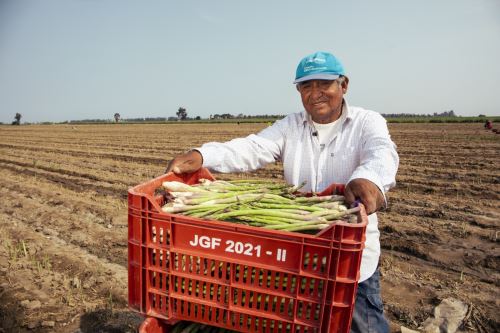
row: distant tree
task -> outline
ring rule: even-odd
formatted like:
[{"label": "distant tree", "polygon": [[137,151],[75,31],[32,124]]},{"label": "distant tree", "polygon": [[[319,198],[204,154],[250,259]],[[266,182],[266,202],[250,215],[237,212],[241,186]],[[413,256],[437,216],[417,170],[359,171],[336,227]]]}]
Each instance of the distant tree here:
[{"label": "distant tree", "polygon": [[200,116],[196,116],[195,119],[196,120],[201,120],[201,117]]},{"label": "distant tree", "polygon": [[117,123],[119,122],[121,117],[119,113],[115,113],[114,116],[115,122]]},{"label": "distant tree", "polygon": [[455,115],[454,110],[450,110],[448,113],[449,116],[452,117],[456,117],[456,113]]},{"label": "distant tree", "polygon": [[20,121],[22,117],[23,116],[19,113],[16,113],[15,118],[15,119],[12,123],[12,125],[20,125]]},{"label": "distant tree", "polygon": [[179,107],[178,112],[177,110],[176,114],[178,118],[178,120],[185,120],[187,117],[187,112],[186,108],[182,107]]}]

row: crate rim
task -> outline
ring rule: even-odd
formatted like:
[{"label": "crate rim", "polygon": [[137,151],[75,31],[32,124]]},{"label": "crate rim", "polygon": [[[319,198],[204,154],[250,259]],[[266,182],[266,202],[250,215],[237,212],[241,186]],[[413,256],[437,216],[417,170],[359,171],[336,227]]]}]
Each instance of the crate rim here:
[{"label": "crate rim", "polygon": [[[208,227],[220,229],[221,226],[228,229],[233,232],[249,232],[254,235],[257,234],[260,236],[263,229],[274,239],[276,235],[283,239],[300,237],[311,240],[326,239],[322,235],[326,233],[336,225],[339,226],[357,227],[362,228],[368,226],[368,216],[364,205],[359,203],[360,210],[359,214],[362,222],[350,223],[340,220],[336,220],[327,227],[314,234],[308,234],[290,231],[275,230],[252,226],[244,225],[226,221],[212,220],[163,212],[153,193],[146,193],[143,189],[154,187],[154,184],[160,184],[168,178],[174,176],[178,178],[182,181],[179,177],[172,172],[169,172],[137,185],[129,188],[128,191],[129,195],[141,196],[146,198],[152,205],[155,209],[154,213],[174,218],[187,218],[194,222],[184,221],[180,223],[197,226],[202,222],[204,227]],[[206,174],[208,179],[215,180],[215,178],[207,169],[203,168],[198,171],[187,176],[202,172]],[[131,208],[129,204],[128,211],[137,211],[137,208]]]}]

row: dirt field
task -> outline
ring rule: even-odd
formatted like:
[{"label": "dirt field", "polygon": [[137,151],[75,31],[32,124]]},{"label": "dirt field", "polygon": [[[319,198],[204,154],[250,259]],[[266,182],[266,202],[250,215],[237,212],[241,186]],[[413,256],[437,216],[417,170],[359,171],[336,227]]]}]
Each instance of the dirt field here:
[{"label": "dirt field", "polygon": [[[0,332],[133,332],[143,318],[127,310],[127,189],[161,174],[170,158],[192,147],[211,140],[221,141],[248,134],[263,128],[265,124],[163,125],[118,125],[0,126],[0,319]],[[500,234],[500,136],[482,129],[482,124],[393,124],[390,129],[401,158],[397,186],[389,195],[390,209],[380,214],[383,253],[381,263],[383,296],[387,315],[395,333],[401,325],[415,329],[431,314],[433,307],[446,297],[455,297],[473,306],[464,331],[475,332],[500,332],[498,311],[500,307],[500,249],[498,245]],[[281,165],[272,165],[248,177],[268,178],[281,177]],[[231,179],[238,175],[219,175],[220,179]]]}]

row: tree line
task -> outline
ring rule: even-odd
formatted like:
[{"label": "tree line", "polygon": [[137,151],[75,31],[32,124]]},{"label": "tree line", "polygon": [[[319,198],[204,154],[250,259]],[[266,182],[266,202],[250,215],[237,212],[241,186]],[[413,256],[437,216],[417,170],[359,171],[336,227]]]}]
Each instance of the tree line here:
[{"label": "tree line", "polygon": [[[201,118],[200,116],[190,117],[185,107],[179,107],[176,113],[176,116],[164,117],[148,117],[122,118],[120,113],[115,113],[112,119],[90,119],[74,120],[59,122],[63,124],[72,123],[109,123],[113,121],[117,123],[121,122],[125,123],[148,122],[164,122],[187,121],[207,121],[244,120],[250,120],[254,119],[271,120],[281,119],[285,117],[284,115],[272,115],[268,114],[258,115],[245,115],[241,113],[235,115],[227,113],[217,114],[210,114],[208,118]],[[427,114],[393,113],[391,114],[381,114],[384,118],[391,119],[420,118],[418,119],[429,118],[431,123],[433,118],[439,119],[437,118],[452,118],[468,120],[456,115],[453,110],[450,110],[439,113]],[[20,113],[16,113],[11,125],[20,125],[22,116]],[[51,124],[54,122],[42,122],[42,124]],[[477,117],[482,118],[487,117],[481,114]],[[481,121],[479,118],[474,121]]]},{"label": "tree line", "polygon": [[411,114],[407,113],[387,114],[380,114],[385,118],[407,118],[420,117],[418,118],[425,117],[457,117],[453,110],[449,110],[451,111],[445,111],[441,113],[436,112],[432,114]]}]

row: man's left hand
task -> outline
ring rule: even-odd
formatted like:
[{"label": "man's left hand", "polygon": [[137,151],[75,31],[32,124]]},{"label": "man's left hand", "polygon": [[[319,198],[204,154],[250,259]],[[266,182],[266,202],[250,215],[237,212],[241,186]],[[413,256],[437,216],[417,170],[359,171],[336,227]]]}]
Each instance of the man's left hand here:
[{"label": "man's left hand", "polygon": [[357,178],[348,183],[346,186],[344,193],[346,203],[350,205],[358,200],[365,206],[367,214],[371,214],[381,209],[385,204],[384,196],[378,187],[372,182],[366,179],[361,178]]}]

